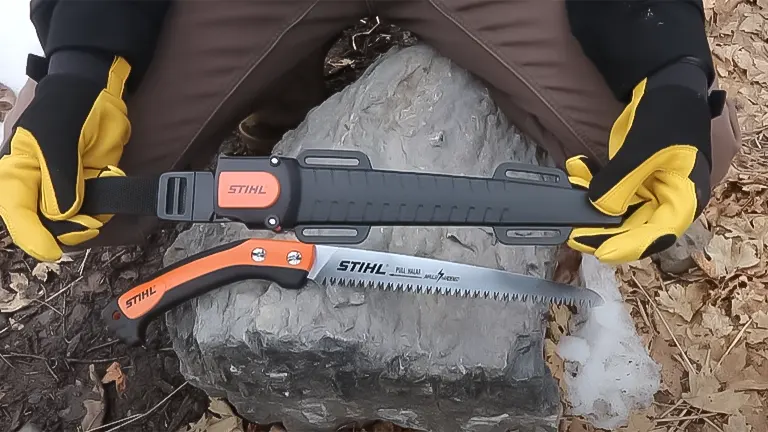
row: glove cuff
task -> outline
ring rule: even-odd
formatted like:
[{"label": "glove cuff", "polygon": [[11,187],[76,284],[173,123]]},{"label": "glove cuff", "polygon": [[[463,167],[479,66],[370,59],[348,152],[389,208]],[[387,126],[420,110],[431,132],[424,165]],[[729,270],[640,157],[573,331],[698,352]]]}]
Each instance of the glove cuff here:
[{"label": "glove cuff", "polygon": [[670,86],[672,85],[686,87],[699,94],[706,94],[711,118],[715,118],[722,114],[726,99],[726,92],[723,90],[717,90],[709,91],[707,72],[707,66],[699,59],[692,57],[685,57],[663,68],[650,76],[647,81],[646,91],[650,91],[658,87]]},{"label": "glove cuff", "polygon": [[686,87],[700,94],[708,94],[708,86],[706,73],[695,61],[697,59],[687,58],[693,60],[692,62],[685,59],[670,64],[648,77],[646,91],[650,91],[660,87],[669,86],[673,85]]},{"label": "glove cuff", "polygon": [[48,75],[61,74],[69,74],[93,80],[102,87],[106,87],[109,74],[110,67],[113,61],[113,57],[101,53],[73,50],[62,50],[54,53],[49,60]]}]

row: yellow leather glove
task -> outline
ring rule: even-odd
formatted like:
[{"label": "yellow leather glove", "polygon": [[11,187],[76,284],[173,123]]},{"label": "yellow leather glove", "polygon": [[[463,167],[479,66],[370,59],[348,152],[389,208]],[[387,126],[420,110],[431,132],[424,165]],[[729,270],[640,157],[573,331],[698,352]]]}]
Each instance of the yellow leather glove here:
[{"label": "yellow leather glove", "polygon": [[16,123],[10,142],[10,153],[0,158],[0,215],[15,244],[34,258],[44,261],[55,261],[61,257],[62,251],[59,244],[76,245],[95,237],[111,215],[91,216],[79,214],[83,199],[85,178],[125,175],[116,167],[131,133],[123,92],[131,69],[125,59],[116,56],[102,85],[93,79],[70,74],[50,74],[39,80],[33,100]]},{"label": "yellow leather glove", "polygon": [[[609,161],[603,168],[598,168],[584,156],[576,156],[566,161],[566,170],[573,184],[587,189],[592,204],[604,214],[626,217],[624,223],[616,228],[583,227],[572,230],[568,243],[572,249],[595,255],[600,261],[610,264],[620,264],[644,258],[672,246],[702,212],[710,197],[711,143],[711,122],[712,114],[706,91],[706,80],[700,70],[695,66],[689,65],[655,79],[645,79],[634,88],[631,101],[613,125],[609,140]],[[692,76],[690,67],[700,71],[702,76]],[[702,85],[696,87],[685,81],[686,77]]]}]

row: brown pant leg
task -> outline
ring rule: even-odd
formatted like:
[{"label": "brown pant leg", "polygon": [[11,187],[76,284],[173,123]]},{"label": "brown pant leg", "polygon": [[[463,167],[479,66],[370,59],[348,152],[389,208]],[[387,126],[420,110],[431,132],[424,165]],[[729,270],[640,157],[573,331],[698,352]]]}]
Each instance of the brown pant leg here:
[{"label": "brown pant leg", "polygon": [[[375,9],[383,17],[413,32],[440,52],[485,81],[497,103],[511,122],[545,149],[561,167],[566,158],[579,154],[585,154],[602,162],[607,161],[607,144],[611,127],[623,107],[613,96],[598,71],[582,51],[578,43],[571,34],[563,0],[519,0],[501,1],[479,0],[421,0],[401,1],[379,0]],[[727,111],[713,123],[713,141],[715,165],[712,179],[718,182],[725,172],[740,143],[731,106]]]},{"label": "brown pant leg", "polygon": [[[236,126],[238,122],[254,111],[275,114],[266,118],[265,123],[278,127],[297,126],[309,109],[322,102],[322,62],[324,45],[347,26],[369,12],[363,0],[296,0],[288,1],[248,0],[220,0],[216,1],[176,1],[167,20],[151,67],[128,107],[133,130],[120,164],[128,175],[152,175],[171,170],[199,169],[210,161],[222,141]],[[83,246],[118,245],[141,242],[158,225],[155,218],[137,218],[118,215],[108,223],[97,238]],[[307,78],[307,64],[315,68],[316,79]]]},{"label": "brown pant leg", "polygon": [[335,40],[331,40],[327,44],[308,56],[287,73],[280,77],[259,99],[255,100],[247,121],[249,127],[246,133],[257,142],[258,150],[269,150],[264,147],[270,147],[277,143],[284,133],[298,126],[304,119],[308,111],[326,99],[329,94],[325,86],[323,71],[326,55]]}]

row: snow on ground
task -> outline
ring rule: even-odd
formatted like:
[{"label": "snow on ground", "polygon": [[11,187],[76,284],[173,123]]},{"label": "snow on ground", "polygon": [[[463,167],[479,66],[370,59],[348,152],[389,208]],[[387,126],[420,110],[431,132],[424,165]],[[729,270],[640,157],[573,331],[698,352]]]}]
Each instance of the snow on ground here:
[{"label": "snow on ground", "polygon": [[599,293],[605,300],[605,305],[589,310],[585,316],[578,316],[571,335],[561,337],[558,347],[558,354],[566,361],[564,377],[573,414],[582,416],[590,420],[594,426],[611,430],[626,425],[634,411],[648,408],[660,386],[660,367],[648,354],[635,328],[634,323],[623,302],[614,268],[601,263],[591,255],[583,255],[581,267],[582,278],[586,287]]},{"label": "snow on ground", "polygon": [[[31,53],[42,54],[42,50],[34,28],[29,17],[29,0],[0,0],[0,7],[3,17],[3,41],[0,45],[0,83],[12,89],[17,96],[27,78],[25,72],[27,55]],[[2,125],[0,122],[0,142],[3,142]]]}]

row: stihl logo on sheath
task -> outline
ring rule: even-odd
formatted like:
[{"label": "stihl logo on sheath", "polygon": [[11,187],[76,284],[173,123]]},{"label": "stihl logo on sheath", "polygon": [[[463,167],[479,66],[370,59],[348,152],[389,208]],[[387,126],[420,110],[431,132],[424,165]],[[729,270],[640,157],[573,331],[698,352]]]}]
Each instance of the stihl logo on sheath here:
[{"label": "stihl logo on sheath", "polygon": [[281,186],[276,176],[269,172],[261,171],[221,171],[218,176],[217,199],[218,206],[222,208],[263,209],[273,206],[277,201],[281,192]]},{"label": "stihl logo on sheath", "polygon": [[143,290],[139,293],[127,299],[126,304],[126,308],[130,308],[148,298],[152,296],[157,294],[156,290],[154,285]]},{"label": "stihl logo on sheath", "polygon": [[338,263],[337,271],[351,272],[356,273],[364,273],[382,275],[388,274],[383,270],[384,264],[380,263],[360,261],[343,260]]},{"label": "stihl logo on sheath", "polygon": [[234,194],[254,194],[261,195],[268,194],[265,190],[263,185],[247,185],[240,184],[236,185],[229,185],[229,193]]}]

